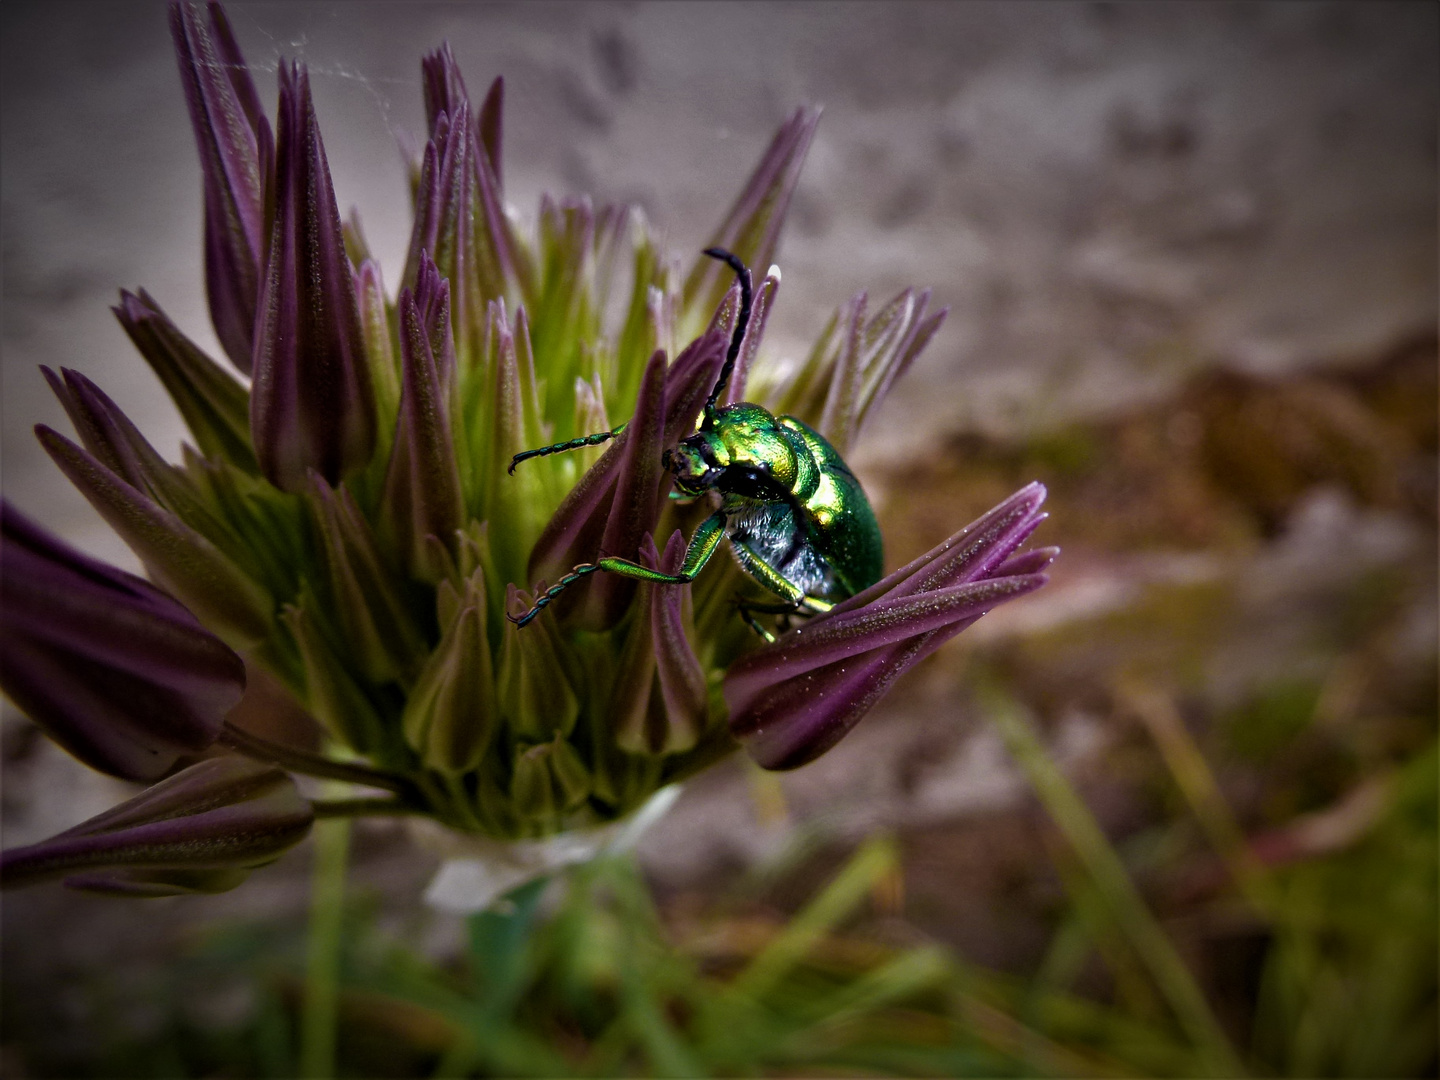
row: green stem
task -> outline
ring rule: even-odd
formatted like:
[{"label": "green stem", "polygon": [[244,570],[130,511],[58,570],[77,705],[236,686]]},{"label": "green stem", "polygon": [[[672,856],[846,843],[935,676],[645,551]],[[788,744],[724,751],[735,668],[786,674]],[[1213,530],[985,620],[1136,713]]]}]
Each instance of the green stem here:
[{"label": "green stem", "polygon": [[332,818],[316,821],[313,828],[314,846],[311,905],[308,931],[306,976],[301,1021],[299,1076],[305,1080],[330,1080],[334,1077],[338,1028],[339,975],[343,922],[343,907],[350,823],[346,818]]},{"label": "green stem", "polygon": [[1237,1076],[1244,1072],[1234,1050],[1183,960],[1144,902],[1119,857],[1083,801],[1046,752],[1031,723],[1018,704],[994,686],[981,687],[982,702],[1006,746],[1086,870],[1118,929],[1124,934],[1198,1052],[1204,1054],[1207,1074]]},{"label": "green stem", "polygon": [[1273,920],[1280,909],[1279,899],[1266,869],[1250,848],[1249,844],[1203,755],[1186,728],[1172,701],[1162,693],[1132,682],[1121,686],[1122,701],[1140,719],[1155,742],[1168,768],[1211,844],[1224,862],[1236,885],[1261,917]]},{"label": "green stem", "polygon": [[226,721],[218,741],[246,756],[280,765],[288,770],[307,775],[389,790],[402,795],[410,795],[414,788],[405,778],[356,764],[335,761],[295,748],[276,743],[238,728]]}]

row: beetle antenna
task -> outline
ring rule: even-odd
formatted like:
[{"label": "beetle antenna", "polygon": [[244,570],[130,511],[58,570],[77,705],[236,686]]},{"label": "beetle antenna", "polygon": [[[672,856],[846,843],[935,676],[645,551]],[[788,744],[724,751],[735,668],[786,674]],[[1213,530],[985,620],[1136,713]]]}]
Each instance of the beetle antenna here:
[{"label": "beetle antenna", "polygon": [[750,271],[738,257],[729,251],[718,246],[705,249],[703,254],[723,262],[736,273],[741,288],[741,300],[740,307],[724,363],[717,382],[704,406],[702,428],[712,427],[717,402],[727,385],[733,372],[748,325],[752,306],[752,283]]}]

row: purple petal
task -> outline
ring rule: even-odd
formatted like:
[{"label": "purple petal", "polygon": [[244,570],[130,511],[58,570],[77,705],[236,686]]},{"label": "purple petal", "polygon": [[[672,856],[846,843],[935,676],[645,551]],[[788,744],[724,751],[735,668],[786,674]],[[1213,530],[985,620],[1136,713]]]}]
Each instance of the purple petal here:
[{"label": "purple petal", "polygon": [[743,401],[749,372],[759,348],[781,280],[778,267],[772,267],[755,292],[751,316],[730,382],[721,403],[727,405]]},{"label": "purple petal", "polygon": [[[441,113],[454,118],[462,105],[469,105],[468,91],[449,44],[445,41],[440,48],[422,59],[423,94],[427,119],[427,130],[434,136]],[[475,127],[491,173],[496,191],[500,191],[502,126],[504,87],[503,78],[497,77],[491,85],[476,117]]]},{"label": "purple petal", "polygon": [[74,424],[88,451],[113,472],[192,526],[210,535],[223,535],[225,531],[203,503],[191,479],[163,459],[129,418],[89,379],[74,370],[62,369],[63,381],[47,368],[41,367],[42,373]]},{"label": "purple petal", "polygon": [[1032,482],[929,551],[862,592],[840,603],[832,611],[809,621],[812,628],[846,611],[863,606],[882,596],[907,595],[925,589],[977,580],[986,576],[1024,541],[1043,519],[1038,510],[1046,495],[1044,485]]},{"label": "purple petal", "polygon": [[1022,489],[950,539],[873,586],[731,665],[724,687],[730,714],[730,729],[756,761],[768,769],[790,769],[815,759],[847,733],[900,675],[995,606],[1040,587],[1048,579],[1038,571],[1054,557],[1055,548],[1016,556],[1012,555],[1045,516],[1038,511],[1046,493],[1038,483]]},{"label": "purple petal", "polygon": [[345,474],[368,464],[377,438],[375,408],[362,337],[354,278],[343,240],[343,231],[304,67],[282,65],[273,225],[256,323],[254,381],[251,400],[251,429],[257,457],[267,478],[286,491],[301,491],[312,468],[333,485]]},{"label": "purple petal", "polygon": [[1037,573],[1042,570],[1060,554],[1060,548],[1053,546],[1031,550],[1012,556],[996,567],[993,573],[993,577],[1013,576]]},{"label": "purple petal", "polygon": [[[673,753],[690,749],[695,743],[706,722],[708,698],[705,673],[691,646],[687,627],[694,628],[688,610],[691,586],[655,585],[651,588],[650,611],[657,674],[664,707],[665,731],[651,753]],[[686,544],[683,536],[677,529],[671,536],[658,566],[667,573],[677,573],[683,563]]]},{"label": "purple petal", "polygon": [[[531,580],[558,578],[579,562],[590,561],[602,554],[633,558],[643,534],[653,529],[663,495],[660,459],[672,429],[680,426],[670,402],[669,389],[676,370],[694,373],[693,351],[689,349],[667,370],[662,352],[653,355],[643,375],[636,411],[626,431],[612,443],[563,500],[532,549],[527,572]],[[610,606],[621,592],[612,590],[606,603],[586,617],[601,620],[609,618]],[[643,515],[642,520],[628,523],[616,520],[622,498],[627,508]],[[643,439],[653,460],[647,460],[633,448]],[[632,587],[622,592],[627,605],[635,583],[625,582]],[[591,588],[604,580],[598,576],[582,587]],[[694,394],[686,382],[686,401]],[[697,415],[704,395],[693,405]]]},{"label": "purple petal", "polygon": [[492,175],[497,196],[502,192],[502,153],[504,82],[503,77],[497,76],[490,86],[477,117],[477,132]]},{"label": "purple petal", "polygon": [[867,373],[867,388],[854,423],[856,431],[861,430],[872,411],[883,402],[896,380],[903,376],[918,355],[922,352],[948,315],[949,308],[945,307],[927,318],[924,314],[932,292],[927,289],[921,291],[915,299],[913,309],[907,314],[903,338],[883,356],[876,359],[873,370]]},{"label": "purple petal", "polygon": [[422,59],[422,94],[426,116],[427,130],[434,135],[441,113],[453,118],[462,104],[468,104],[468,94],[463,78],[447,40],[439,48]]},{"label": "purple petal", "polygon": [[[807,764],[831,748],[860,721],[901,675],[982,616],[978,613],[947,626],[853,659],[842,659],[769,687],[752,701],[743,713],[731,713],[731,730],[758,764],[767,769],[788,770]],[[1017,580],[1030,584],[1025,593],[1041,586],[1047,580],[1043,574]],[[1018,591],[998,600],[997,604],[1024,593]]]},{"label": "purple petal", "polygon": [[488,302],[501,298],[515,299],[517,286],[521,295],[529,296],[528,275],[502,206],[496,180],[480,144],[468,100],[453,101],[453,111],[441,110],[436,114],[422,164],[415,216],[403,284],[414,286],[422,252],[428,252],[451,285],[457,345],[462,356],[479,356]]},{"label": "purple petal", "polygon": [[201,751],[215,741],[226,713],[238,702],[246,681],[240,658],[201,626],[185,608],[144,581],[83,556],[25,519],[7,504],[0,504],[4,546],[0,567],[0,684],[17,705],[70,753],[101,771],[131,779],[153,779],[167,771],[181,754]]},{"label": "purple petal", "polygon": [[718,378],[728,344],[728,331],[714,330],[696,339],[677,356],[669,369],[666,387],[666,419],[663,445],[670,448],[696,429],[704,403]]},{"label": "purple petal", "polygon": [[889,596],[842,614],[817,627],[802,627],[785,635],[772,646],[744,655],[728,668],[725,684],[727,700],[733,711],[743,711],[765,688],[810,670],[935,631],[982,614],[1005,601],[1038,588],[1045,580],[1040,574],[987,579],[904,596]]},{"label": "purple petal", "polygon": [[231,868],[197,870],[172,868],[168,869],[114,869],[68,876],[63,881],[66,888],[105,895],[132,898],[152,898],[183,895],[220,893],[231,890],[247,880],[250,870]]},{"label": "purple petal", "polygon": [[[596,553],[633,559],[638,552],[641,538],[654,530],[664,498],[665,477],[661,460],[664,448],[664,423],[666,411],[666,357],[662,350],[654,353],[643,374],[634,414],[622,436],[616,486]],[[577,608],[577,624],[586,629],[599,630],[609,629],[623,616],[635,594],[636,581],[613,574],[603,574],[593,578]]]}]

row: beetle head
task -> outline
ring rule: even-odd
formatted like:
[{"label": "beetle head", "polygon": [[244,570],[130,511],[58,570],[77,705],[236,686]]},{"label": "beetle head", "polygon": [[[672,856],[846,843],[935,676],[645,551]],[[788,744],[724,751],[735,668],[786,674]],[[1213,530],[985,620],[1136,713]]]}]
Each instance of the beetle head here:
[{"label": "beetle head", "polygon": [[710,431],[701,430],[685,438],[672,450],[667,450],[662,459],[665,468],[672,472],[676,489],[684,495],[693,497],[715,487],[728,459],[724,442]]}]

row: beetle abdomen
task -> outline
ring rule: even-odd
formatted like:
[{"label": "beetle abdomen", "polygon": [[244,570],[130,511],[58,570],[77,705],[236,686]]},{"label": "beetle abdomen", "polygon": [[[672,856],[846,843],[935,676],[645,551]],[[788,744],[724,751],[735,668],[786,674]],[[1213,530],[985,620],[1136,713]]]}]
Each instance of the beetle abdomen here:
[{"label": "beetle abdomen", "polygon": [[734,512],[727,522],[727,534],[743,569],[750,570],[746,563],[747,555],[766,564],[809,596],[838,600],[850,595],[837,579],[828,561],[817,551],[789,504],[782,503],[754,504]]},{"label": "beetle abdomen", "polygon": [[776,423],[799,435],[818,468],[820,481],[801,506],[807,522],[809,539],[822,558],[831,566],[842,596],[854,595],[878,581],[883,574],[883,539],[872,508],[859,482],[834,447],[813,428],[793,416],[779,416]]}]

